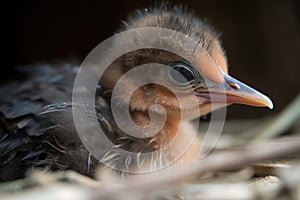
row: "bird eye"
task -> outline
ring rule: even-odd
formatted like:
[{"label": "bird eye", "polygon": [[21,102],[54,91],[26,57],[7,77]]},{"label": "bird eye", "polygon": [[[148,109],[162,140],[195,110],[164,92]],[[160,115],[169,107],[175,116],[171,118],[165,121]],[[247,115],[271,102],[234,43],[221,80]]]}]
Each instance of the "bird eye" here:
[{"label": "bird eye", "polygon": [[199,73],[188,63],[180,61],[177,61],[170,64],[171,69],[172,68],[169,72],[169,79],[175,84],[179,86],[185,86],[198,82]]}]

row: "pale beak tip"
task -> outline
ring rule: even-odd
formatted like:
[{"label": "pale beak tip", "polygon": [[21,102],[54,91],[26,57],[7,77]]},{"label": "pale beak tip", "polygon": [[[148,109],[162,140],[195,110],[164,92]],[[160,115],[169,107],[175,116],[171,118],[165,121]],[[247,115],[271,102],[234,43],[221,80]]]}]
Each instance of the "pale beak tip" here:
[{"label": "pale beak tip", "polygon": [[261,94],[264,100],[264,105],[270,109],[273,109],[274,107],[272,100],[270,98],[263,94]]},{"label": "pale beak tip", "polygon": [[269,109],[273,109],[274,107],[273,103],[269,98],[267,106]]}]

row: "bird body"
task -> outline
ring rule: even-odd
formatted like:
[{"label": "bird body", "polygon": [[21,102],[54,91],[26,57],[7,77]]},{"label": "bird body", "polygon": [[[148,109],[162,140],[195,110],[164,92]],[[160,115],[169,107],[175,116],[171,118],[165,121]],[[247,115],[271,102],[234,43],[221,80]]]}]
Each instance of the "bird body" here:
[{"label": "bird body", "polygon": [[[72,108],[81,109],[83,113],[96,109],[98,120],[107,137],[119,148],[139,154],[158,151],[167,145],[178,135],[181,143],[175,144],[174,148],[162,155],[158,155],[157,162],[169,162],[177,156],[176,152],[181,151],[182,145],[186,141],[193,141],[180,158],[174,162],[178,164],[197,160],[201,147],[199,138],[193,139],[194,127],[190,124],[190,120],[212,111],[212,104],[217,108],[235,103],[239,103],[257,106],[272,106],[271,101],[265,96],[229,76],[226,57],[221,45],[218,35],[210,26],[180,7],[161,6],[156,8],[136,12],[126,23],[121,31],[147,27],[156,27],[175,30],[196,40],[200,51],[194,51],[195,47],[186,46],[172,36],[164,38],[151,38],[150,42],[154,44],[159,43],[184,52],[188,52],[187,59],[173,53],[153,48],[135,50],[127,53],[116,60],[105,72],[100,80],[96,95],[96,105],[90,108],[71,103],[72,88],[77,68],[66,65],[59,67],[45,65],[34,68],[24,68],[28,75],[26,81],[3,85],[0,90],[1,95],[0,118],[0,181],[11,180],[24,177],[29,169],[36,168],[59,170],[71,169],[90,176],[94,176],[95,170],[99,164],[99,160],[94,157],[85,147],[77,134],[72,115]],[[156,76],[164,75],[179,93],[183,101],[179,102],[176,95],[167,88],[157,84],[148,84],[138,88],[130,98],[129,109],[132,120],[140,127],[147,126],[151,121],[150,113],[161,115],[159,111],[149,109],[153,104],[161,104],[166,110],[166,121],[162,129],[154,136],[139,138],[130,136],[119,128],[114,119],[110,105],[111,99],[111,92],[119,79],[129,71],[137,66],[148,63],[160,63],[168,66],[177,72],[167,74],[163,71]],[[143,162],[119,157],[115,153],[103,155],[102,160],[110,160],[116,166],[120,165],[137,170]],[[184,89],[187,83],[191,84],[198,103],[196,107],[192,107],[191,98]],[[122,38],[122,45],[129,46],[135,42],[131,39]],[[151,159],[146,158],[145,166],[157,166]],[[120,91],[119,102],[123,101],[127,91]],[[128,88],[133,87],[134,80],[130,80],[126,86]],[[149,41],[149,38],[138,38],[142,35],[134,35],[136,39]],[[181,113],[184,110],[189,114],[182,119]],[[204,78],[209,80],[210,85],[204,83]],[[212,96],[218,101],[212,103]],[[220,85],[225,91],[218,90]],[[152,77],[145,74],[145,79]],[[182,77],[175,75],[180,73]]]}]

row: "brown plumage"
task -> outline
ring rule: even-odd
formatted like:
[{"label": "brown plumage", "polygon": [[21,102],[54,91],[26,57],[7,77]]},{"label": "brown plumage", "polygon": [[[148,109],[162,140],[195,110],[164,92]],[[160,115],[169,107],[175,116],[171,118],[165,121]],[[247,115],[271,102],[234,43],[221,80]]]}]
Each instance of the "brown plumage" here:
[{"label": "brown plumage", "polygon": [[[187,101],[180,107],[178,100],[167,88],[153,84],[143,86],[136,90],[130,101],[130,113],[134,121],[141,126],[149,124],[149,109],[151,105],[158,103],[165,107],[167,112],[167,122],[161,131],[153,137],[142,139],[133,138],[122,132],[116,125],[113,119],[109,105],[110,99],[110,93],[119,78],[125,73],[136,66],[149,63],[157,63],[169,65],[175,69],[186,78],[194,81],[195,77],[203,75],[217,85],[223,85],[226,89],[226,94],[220,92],[212,86],[213,95],[227,95],[227,102],[216,102],[218,108],[234,103],[239,103],[257,106],[272,106],[269,99],[254,90],[250,90],[229,76],[226,57],[220,43],[218,35],[211,27],[181,7],[172,7],[164,5],[155,8],[139,11],[132,15],[121,30],[146,27],[157,27],[171,29],[186,34],[198,42],[199,48],[204,49],[206,53],[197,52],[191,55],[188,60],[166,51],[154,49],[141,49],[126,54],[115,61],[105,73],[100,82],[100,86],[96,95],[96,104],[97,116],[100,124],[111,141],[119,147],[132,152],[150,152],[160,149],[171,141],[178,131],[182,133],[181,140],[190,140],[190,132],[193,128],[188,121],[201,115],[195,112],[190,106],[188,97],[183,96]],[[37,168],[59,170],[71,169],[90,176],[94,175],[95,170],[99,163],[85,148],[78,137],[72,119],[71,107],[75,106],[87,113],[88,109],[71,103],[72,84],[76,73],[76,68],[66,65],[62,67],[53,67],[45,65],[34,68],[26,68],[29,75],[20,88],[21,81],[1,86],[0,92],[2,97],[0,109],[1,113],[0,120],[0,180],[4,181],[23,177],[30,168]],[[197,78],[195,92],[199,101],[198,107],[202,114],[212,112],[208,95],[207,86]],[[193,161],[197,158],[200,148],[199,139],[195,141],[176,163]],[[138,168],[138,161],[129,161],[116,155],[110,155],[106,154],[103,159],[109,159],[116,165],[127,165],[127,167]],[[191,47],[185,47],[171,37],[165,38],[152,39],[153,43],[159,42],[169,46],[191,52]],[[181,122],[180,112],[183,108],[191,114]],[[172,159],[175,150],[164,155],[160,159]],[[134,41],[123,38],[123,45],[131,45]],[[179,123],[182,125],[179,131]],[[129,83],[127,87],[132,87]]]}]

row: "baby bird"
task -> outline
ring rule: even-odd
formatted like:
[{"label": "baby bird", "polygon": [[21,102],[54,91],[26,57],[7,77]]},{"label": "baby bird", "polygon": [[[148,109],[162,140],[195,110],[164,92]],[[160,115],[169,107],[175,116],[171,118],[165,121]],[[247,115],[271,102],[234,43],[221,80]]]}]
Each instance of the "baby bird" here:
[{"label": "baby bird", "polygon": [[[152,170],[158,167],[157,162],[171,164],[172,160],[178,163],[190,162],[197,159],[201,148],[200,142],[196,138],[177,160],[176,152],[180,150],[181,143],[177,143],[170,149],[162,155],[156,155],[159,159],[145,157],[139,158],[142,153],[155,152],[165,147],[177,136],[182,143],[191,140],[193,129],[189,121],[212,111],[212,103],[215,109],[235,103],[248,105],[273,107],[272,102],[269,98],[228,75],[227,60],[217,33],[207,24],[180,7],[163,6],[138,11],[125,23],[121,31],[139,28],[154,27],[169,29],[179,32],[190,37],[197,42],[200,51],[196,51],[171,37],[151,39],[152,44],[158,43],[166,45],[174,49],[181,49],[186,52],[191,52],[187,58],[164,50],[151,48],[134,50],[121,56],[107,69],[100,80],[96,95],[96,105],[89,110],[96,110],[99,123],[105,134],[116,147],[138,155],[135,160],[117,155],[114,150],[110,152],[104,152],[103,157],[96,156],[89,152],[79,138],[75,128],[71,111],[74,106],[86,113],[87,107],[83,108],[79,105],[75,105],[71,102],[72,86],[77,72],[75,67],[68,65],[61,67],[53,67],[46,65],[33,69],[28,67],[22,70],[30,73],[30,77],[22,83],[20,88],[16,82],[4,85],[0,89],[1,96],[0,117],[0,182],[24,177],[28,171],[34,168],[57,170],[63,170],[70,169],[89,176],[94,176],[95,170],[102,163],[109,163],[119,169],[127,168],[127,172],[134,171],[138,172],[142,164]],[[163,71],[155,75],[167,80],[170,87],[177,91],[182,101],[180,102],[175,94],[166,87],[153,83],[144,85],[135,90],[129,101],[129,112],[134,123],[141,127],[147,126],[151,121],[151,114],[161,115],[161,113],[150,109],[152,105],[159,104],[164,107],[166,116],[165,124],[157,134],[146,138],[147,132],[140,138],[131,136],[120,129],[114,119],[110,105],[113,89],[122,76],[137,66],[150,63],[157,63],[169,66],[170,72]],[[188,86],[197,100],[197,105],[191,105],[191,95],[185,91]],[[122,45],[133,45],[132,38],[122,38]],[[127,90],[117,96],[121,103],[125,98]],[[126,86],[128,90],[133,87],[131,79]],[[142,41],[149,41],[149,38],[138,38]],[[183,111],[188,114],[182,118],[181,113]],[[145,74],[145,79],[152,77]],[[110,51],[114,51],[113,45]],[[125,109],[121,105],[119,109]]]}]

